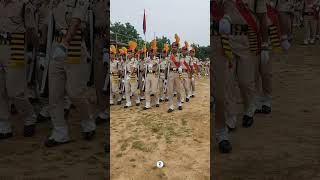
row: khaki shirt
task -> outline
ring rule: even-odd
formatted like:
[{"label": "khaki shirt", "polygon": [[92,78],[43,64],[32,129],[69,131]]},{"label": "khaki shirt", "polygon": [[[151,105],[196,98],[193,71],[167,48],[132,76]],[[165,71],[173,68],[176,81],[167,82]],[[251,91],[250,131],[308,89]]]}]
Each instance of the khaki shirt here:
[{"label": "khaki shirt", "polygon": [[89,1],[87,0],[63,0],[65,1],[57,0],[52,0],[54,1],[53,6],[53,14],[55,22],[55,29],[60,30],[64,30],[68,29],[69,26],[72,18],[77,18],[81,20],[82,22],[86,20],[87,18],[89,5]]},{"label": "khaki shirt", "polygon": [[182,64],[181,65],[184,70],[187,70],[188,69],[186,65],[185,66],[185,62],[188,66],[189,65],[190,68],[191,59],[190,56],[185,56],[187,57],[183,57],[182,60]]},{"label": "khaki shirt", "polygon": [[0,25],[1,23],[0,29],[0,33],[4,33],[8,32],[13,33],[24,33],[25,31],[24,23],[23,19],[22,14],[24,3],[24,1],[22,0],[15,0],[7,1],[7,3],[6,3],[2,0],[0,0]]},{"label": "khaki shirt", "polygon": [[[237,1],[233,0],[225,0],[224,3],[225,12],[225,16],[228,16],[231,20],[231,24],[247,24],[247,23],[238,10],[235,3]],[[266,13],[267,11],[266,4],[266,0],[258,0],[256,5],[256,9],[254,8],[255,6],[254,4],[255,0],[243,0],[243,1],[251,11],[253,15],[255,13],[253,12],[260,13]],[[252,16],[255,17],[255,16],[256,15]]]},{"label": "khaki shirt", "polygon": [[318,6],[319,4],[320,3],[316,0],[304,0],[304,12],[314,12],[314,6]]},{"label": "khaki shirt", "polygon": [[127,73],[127,75],[133,73],[135,73],[137,70],[138,65],[138,61],[134,58],[131,58],[133,59],[127,61],[126,63],[125,61],[125,66]]},{"label": "khaki shirt", "polygon": [[121,69],[121,65],[119,60],[115,59],[113,59],[112,61],[111,59],[110,66],[110,72],[113,73],[118,74]]},{"label": "khaki shirt", "polygon": [[158,69],[158,64],[159,58],[155,57],[151,58],[153,59],[150,58],[146,59],[145,64],[145,65],[147,72],[157,71]]},{"label": "khaki shirt", "polygon": [[294,10],[294,0],[273,0],[274,4],[276,5],[276,9],[280,12],[293,12]]},{"label": "khaki shirt", "polygon": [[[168,62],[167,60],[170,69],[177,69],[178,67],[177,68],[174,62],[173,64],[173,62],[170,58],[170,54],[168,60]],[[179,63],[182,63],[182,56],[179,54],[177,54],[173,57],[175,57],[175,61]]]}]

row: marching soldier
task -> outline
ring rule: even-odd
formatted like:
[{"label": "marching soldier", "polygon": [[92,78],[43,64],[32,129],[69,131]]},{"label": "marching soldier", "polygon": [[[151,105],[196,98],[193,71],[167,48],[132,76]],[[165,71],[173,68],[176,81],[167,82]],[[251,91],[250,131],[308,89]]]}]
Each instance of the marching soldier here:
[{"label": "marching soldier", "polygon": [[[255,72],[256,64],[261,54],[268,54],[268,46],[266,18],[266,1],[263,0],[259,1],[249,0],[245,1],[239,0],[227,0],[223,1],[211,0],[212,23],[214,31],[212,41],[214,51],[215,63],[214,67],[215,75],[214,93],[216,102],[215,122],[216,126],[216,139],[219,146],[219,150],[223,153],[227,153],[231,152],[232,148],[229,137],[228,126],[230,123],[229,117],[230,112],[234,113],[233,110],[235,103],[232,93],[234,86],[233,74],[235,69],[237,74],[241,94],[244,101],[244,109],[242,126],[245,128],[251,127],[253,123],[253,117],[255,110]],[[235,125],[237,119],[233,119],[231,125]],[[266,58],[266,55],[262,58]]]},{"label": "marching soldier", "polygon": [[140,98],[141,101],[145,100],[144,90],[145,88],[145,76],[144,78],[145,74],[145,60],[147,57],[147,53],[146,55],[147,49],[145,45],[144,46],[140,57],[139,66],[139,78],[138,83],[139,81]]},{"label": "marching soldier", "polygon": [[129,48],[126,61],[124,63],[124,72],[125,76],[124,76],[126,103],[127,104],[123,107],[126,108],[130,107],[132,106],[131,99],[131,93],[132,93],[136,100],[136,106],[139,106],[140,104],[140,100],[138,88],[138,63],[137,59],[134,58],[133,54],[137,46],[137,45],[135,42],[131,41],[129,43]]},{"label": "marching soldier", "polygon": [[172,50],[170,55],[170,59],[168,62],[168,100],[169,98],[168,104],[169,106],[168,113],[170,113],[174,111],[173,100],[173,93],[174,89],[176,90],[177,94],[177,105],[179,110],[182,110],[182,107],[181,86],[182,69],[181,65],[182,61],[179,52],[178,54],[178,50],[180,43],[180,39],[176,33],[175,37],[176,41],[172,43]]},{"label": "marching soldier", "polygon": [[197,57],[195,57],[195,48],[193,48],[190,50],[190,54],[192,61],[191,59],[192,63],[191,61],[192,68],[192,72],[191,87],[191,97],[195,97],[196,93],[196,87],[195,89],[196,85],[194,84],[196,84],[195,80],[199,72],[199,68],[198,63],[199,61]]},{"label": "marching soldier", "polygon": [[162,59],[160,59],[160,65],[159,63],[160,72],[159,89],[160,95],[160,99],[159,101],[161,102],[166,100],[167,84],[167,68],[169,59],[168,58],[167,53],[169,49],[169,45],[167,44],[165,44],[163,49],[162,52]]},{"label": "marching soldier", "polygon": [[182,76],[181,80],[182,84],[182,89],[184,89],[185,95],[183,99],[186,99],[186,102],[189,102],[191,95],[191,89],[190,91],[191,84],[190,80],[191,70],[190,63],[191,59],[189,55],[188,57],[188,44],[185,40],[185,45],[182,49],[182,60],[181,58],[182,64],[181,63],[182,71]]},{"label": "marching soldier", "polygon": [[116,100],[118,105],[121,105],[122,96],[121,98],[120,94],[120,88],[119,90],[121,71],[121,64],[119,60],[117,59],[116,58],[116,51],[117,51],[114,45],[113,44],[110,48],[110,61],[111,59],[110,66],[110,76],[111,88],[110,93],[111,91],[110,98],[110,105],[113,105],[114,103],[114,97]]},{"label": "marching soldier", "polygon": [[106,78],[109,64],[109,54],[107,49],[109,45],[108,29],[107,28],[109,24],[107,16],[109,17],[107,4],[107,0],[91,0],[90,3],[92,13],[91,16],[89,10],[89,22],[87,26],[90,31],[94,31],[90,33],[93,39],[94,40],[90,40],[92,48],[91,52],[93,60],[93,72],[91,73],[94,77],[94,89],[90,90],[95,90],[97,98],[98,111],[98,115],[96,118],[96,122],[105,122],[108,118],[108,113],[106,109],[107,107],[107,103],[106,99],[107,99],[106,93],[103,92],[107,90],[107,85],[110,79]]},{"label": "marching soldier", "polygon": [[[51,0],[50,5],[50,9],[53,13],[49,15],[49,23],[55,21],[54,34],[54,40],[52,46],[52,54],[49,66],[49,100],[51,120],[53,125],[53,128],[51,134],[44,144],[48,147],[51,147],[70,142],[69,132],[67,123],[64,117],[64,101],[65,89],[66,89],[70,97],[81,115],[82,120],[81,124],[82,128],[82,132],[84,139],[88,140],[92,139],[95,133],[96,125],[91,115],[92,111],[89,106],[87,80],[89,76],[87,59],[80,57],[87,51],[80,46],[84,42],[82,34],[84,25],[84,21],[88,15],[89,1],[80,0],[76,1],[72,0],[62,1]],[[48,28],[52,25],[48,24]]]},{"label": "marching soldier", "polygon": [[150,58],[146,59],[145,64],[146,76],[145,80],[146,82],[145,89],[145,93],[146,103],[144,109],[145,110],[150,109],[151,107],[151,94],[155,95],[156,107],[159,107],[159,93],[158,89],[159,73],[159,60],[156,56],[157,52],[156,40],[153,40],[151,43],[151,49],[152,49]]},{"label": "marching soldier", "polygon": [[304,0],[303,17],[304,15],[304,44],[306,45],[311,44],[315,44],[316,37],[317,23],[318,19],[319,21],[319,8],[320,4],[318,0]]},{"label": "marching soldier", "polygon": [[[27,92],[27,81],[26,72],[28,63],[25,58],[26,46],[27,41],[35,46],[38,38],[37,26],[36,19],[32,18],[36,16],[35,7],[34,9],[35,4],[24,3],[23,1],[1,1],[0,4],[1,19],[0,36],[0,85],[0,139],[5,139],[11,137],[13,134],[10,121],[9,120],[9,100],[19,107],[16,107],[25,112],[24,119],[24,136],[33,136],[35,131],[36,116],[34,112],[33,107],[26,96]],[[24,11],[24,14],[19,13]],[[19,102],[15,103],[17,99]]]},{"label": "marching soldier", "polygon": [[286,51],[290,48],[291,44],[290,45],[289,40],[291,40],[292,33],[292,29],[291,14],[294,10],[294,4],[293,0],[270,0],[270,5],[275,8],[278,11],[279,15],[279,20],[281,31],[281,44],[282,48]]}]

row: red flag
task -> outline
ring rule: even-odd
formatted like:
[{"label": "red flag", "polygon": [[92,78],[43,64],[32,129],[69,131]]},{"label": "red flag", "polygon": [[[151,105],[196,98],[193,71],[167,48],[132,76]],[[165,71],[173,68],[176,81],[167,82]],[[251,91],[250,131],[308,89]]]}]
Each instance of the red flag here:
[{"label": "red flag", "polygon": [[145,35],[146,31],[146,16],[145,11],[144,9],[144,13],[143,26],[143,32]]}]

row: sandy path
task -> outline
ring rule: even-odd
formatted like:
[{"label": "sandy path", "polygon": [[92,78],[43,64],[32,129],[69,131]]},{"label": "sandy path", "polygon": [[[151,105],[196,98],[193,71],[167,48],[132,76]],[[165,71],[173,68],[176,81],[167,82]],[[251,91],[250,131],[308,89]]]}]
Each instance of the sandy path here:
[{"label": "sandy path", "polygon": [[37,131],[35,137],[29,138],[23,138],[23,127],[22,118],[18,116],[14,117],[13,122],[14,137],[9,139],[0,141],[0,179],[11,180],[29,179],[50,180],[55,180],[59,179],[68,180],[80,179],[87,180],[101,180],[104,176],[103,166],[105,161],[105,155],[103,146],[104,130],[103,125],[98,125],[96,133],[96,139],[90,142],[83,140],[80,131],[80,117],[77,116],[76,110],[72,110],[69,119],[71,135],[73,142],[65,145],[53,148],[46,148],[43,143],[49,134],[50,126],[51,126],[49,122],[44,122],[37,125]]},{"label": "sandy path", "polygon": [[222,155],[218,152],[216,156],[215,171],[217,180],[260,180],[264,179],[273,180],[320,180],[320,86],[319,75],[320,77],[320,45],[306,47],[299,45],[301,42],[295,42],[288,57],[273,61],[273,112],[269,115],[256,115],[253,127],[249,129],[245,129],[241,127],[241,116],[239,116],[238,127],[237,131],[232,134],[233,151],[232,154]]},{"label": "sandy path", "polygon": [[[209,179],[210,147],[209,98],[209,81],[207,78],[198,81],[197,88],[197,96],[187,103],[185,102],[183,106],[183,111],[176,110],[170,114],[167,113],[167,103],[162,103],[159,109],[155,107],[147,111],[143,111],[142,106],[124,110],[123,106],[111,106],[111,113],[111,178],[114,180],[147,180],[168,179],[176,180],[180,179],[189,180],[201,180]],[[155,165],[158,160],[162,160],[165,163],[165,167],[161,169],[156,168]]]}]

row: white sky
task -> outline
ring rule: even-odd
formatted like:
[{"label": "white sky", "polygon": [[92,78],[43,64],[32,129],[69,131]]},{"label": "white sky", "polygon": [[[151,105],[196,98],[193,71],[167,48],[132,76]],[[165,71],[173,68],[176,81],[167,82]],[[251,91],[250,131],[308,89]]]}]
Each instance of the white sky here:
[{"label": "white sky", "polygon": [[181,45],[183,45],[185,40],[187,40],[189,44],[195,43],[201,46],[206,46],[210,44],[210,0],[111,0],[110,3],[110,16],[111,22],[119,22],[124,23],[128,22],[135,27],[139,34],[144,40],[143,27],[143,13],[145,8],[146,10],[147,28],[146,37],[149,42],[154,38],[154,34],[159,37],[163,35],[169,38],[173,43],[174,39],[174,34],[177,33],[181,40]]}]

